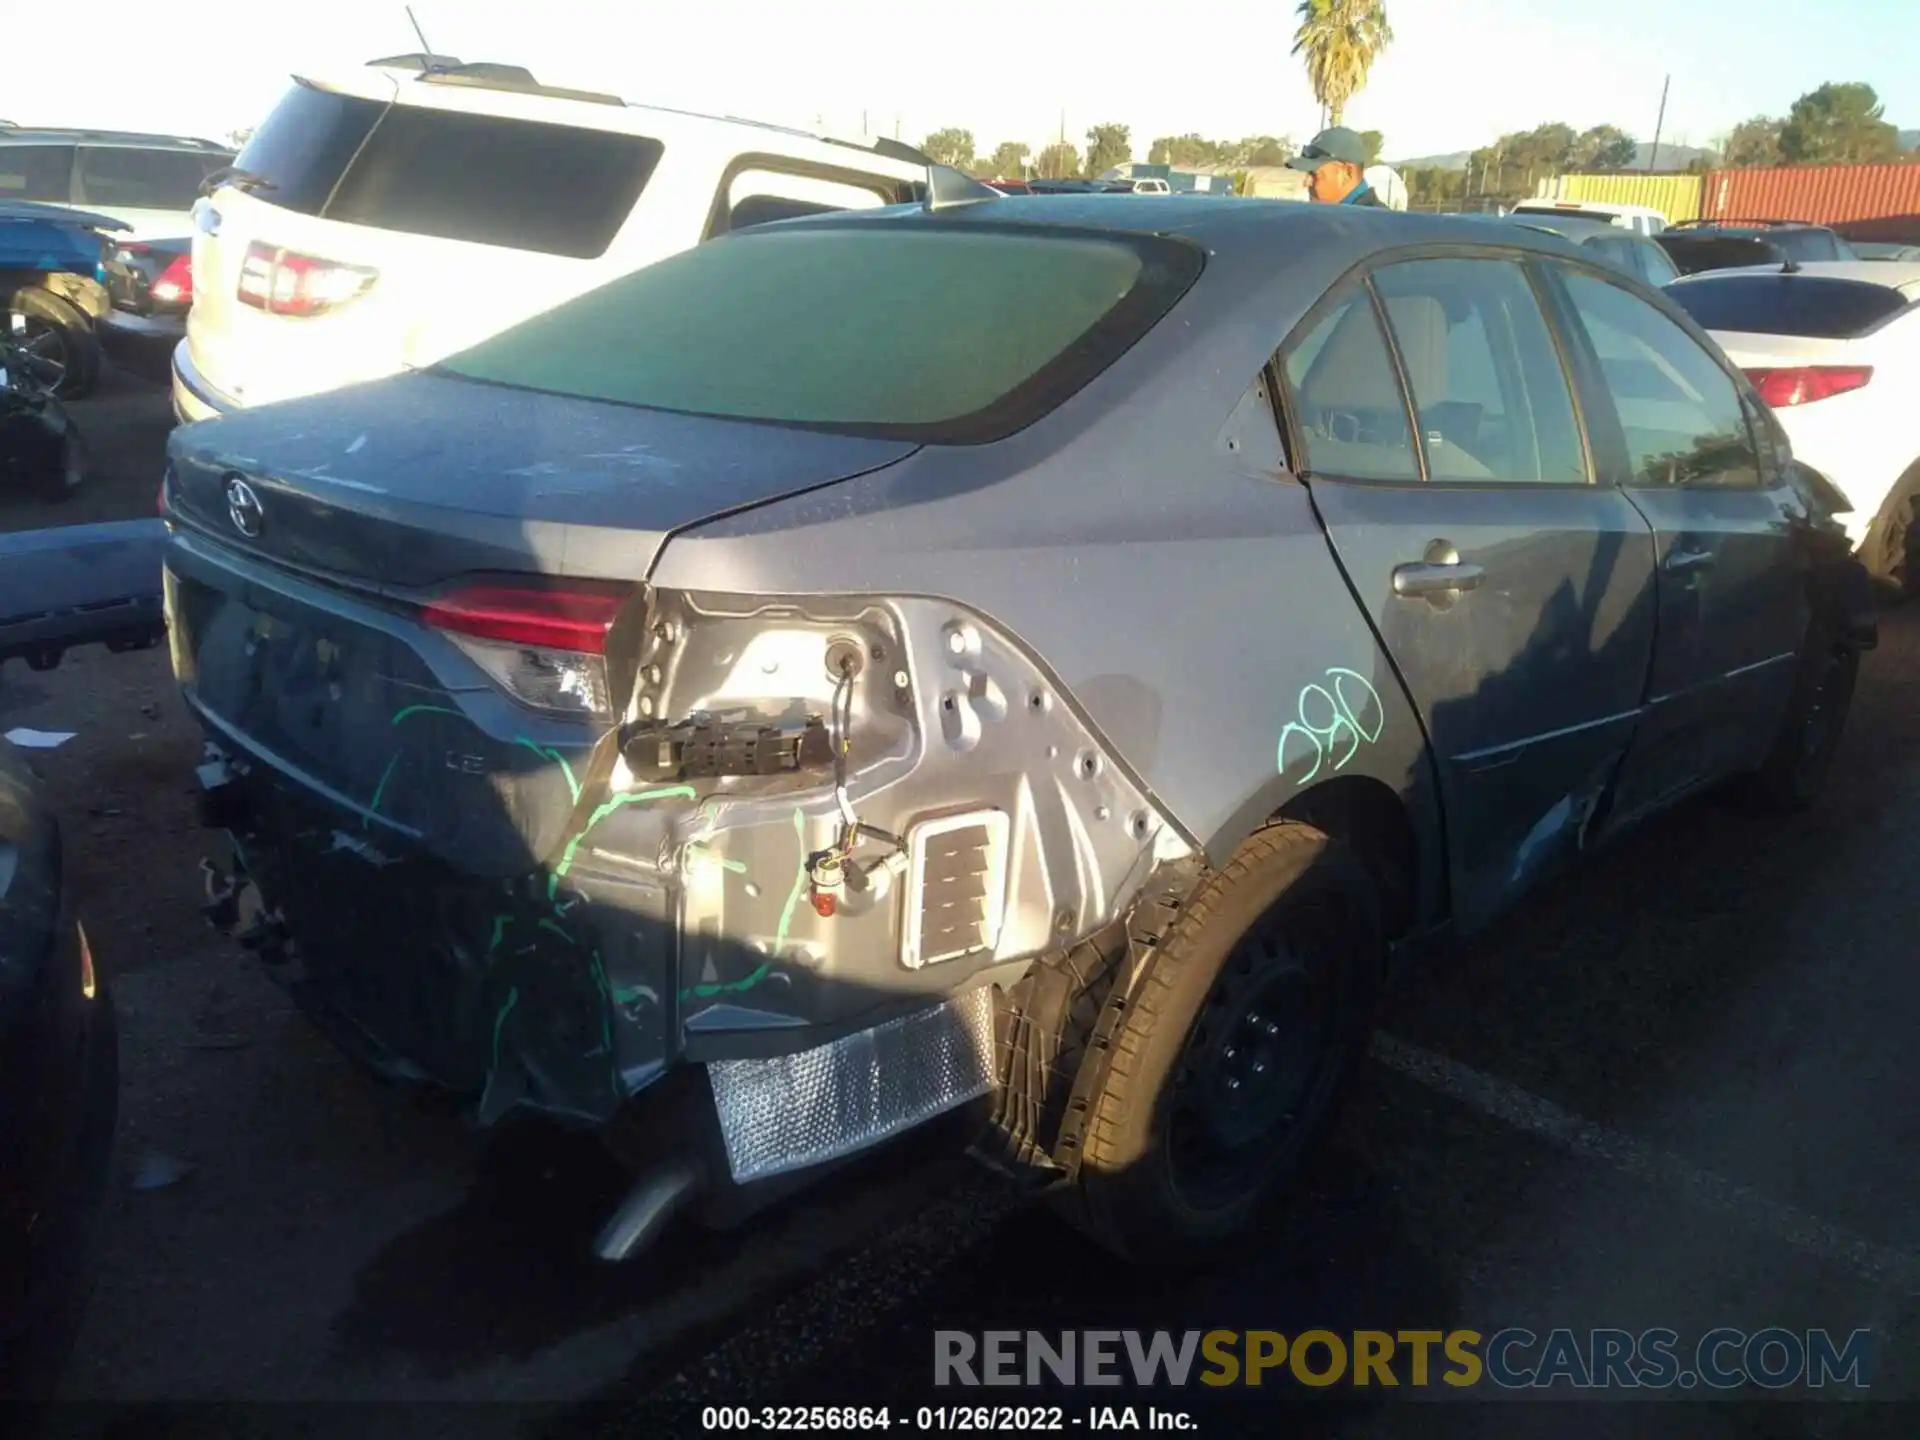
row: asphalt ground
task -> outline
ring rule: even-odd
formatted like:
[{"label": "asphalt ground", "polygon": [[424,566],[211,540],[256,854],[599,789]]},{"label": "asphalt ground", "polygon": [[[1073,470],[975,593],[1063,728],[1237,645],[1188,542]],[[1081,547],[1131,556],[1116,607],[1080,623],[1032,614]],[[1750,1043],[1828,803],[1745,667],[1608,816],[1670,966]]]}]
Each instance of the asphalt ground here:
[{"label": "asphalt ground", "polygon": [[[173,692],[164,653],[79,652],[51,674],[0,670],[0,723],[78,733],[35,761],[56,788],[96,950],[120,1005],[124,1080],[118,1185],[104,1222],[91,1310],[57,1423],[70,1434],[310,1432],[329,1418],[353,1434],[699,1434],[709,1405],[890,1405],[907,1428],[920,1405],[1059,1404],[1065,1429],[1084,1429],[1100,1403],[1187,1412],[1206,1434],[1864,1437],[1920,1434],[1920,974],[1915,873],[1920,856],[1920,606],[1888,613],[1881,648],[1867,658],[1829,795],[1804,817],[1765,821],[1711,799],[1687,806],[1533,899],[1493,935],[1403,982],[1316,1186],[1262,1223],[1230,1265],[1206,1274],[1130,1275],[951,1152],[943,1131],[908,1138],[734,1233],[679,1232],[635,1264],[604,1268],[585,1251],[621,1180],[594,1145],[527,1124],[480,1136],[448,1109],[369,1078],[338,1056],[199,916],[201,842],[189,794],[199,740]],[[1257,1390],[954,1390],[933,1386],[935,1330],[1499,1330],[1669,1327],[1687,1347],[1715,1327],[1876,1332],[1871,1386],[1839,1403],[1802,1390],[1545,1391],[1546,1399],[1486,1400],[1492,1387],[1307,1388],[1276,1369]],[[97,470],[86,494],[56,510],[0,495],[0,528],[150,514],[168,420],[163,391],[121,373],[77,409]]]}]

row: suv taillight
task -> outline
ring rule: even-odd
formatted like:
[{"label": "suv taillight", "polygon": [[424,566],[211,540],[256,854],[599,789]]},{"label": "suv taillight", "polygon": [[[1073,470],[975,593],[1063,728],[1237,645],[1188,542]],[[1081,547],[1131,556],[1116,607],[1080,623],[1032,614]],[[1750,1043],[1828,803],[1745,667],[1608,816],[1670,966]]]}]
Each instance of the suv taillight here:
[{"label": "suv taillight", "polygon": [[237,296],[242,303],[279,315],[304,317],[320,314],[344,304],[364,293],[377,279],[377,270],[334,262],[256,241],[249,246],[240,274]]},{"label": "suv taillight", "polygon": [[611,708],[605,660],[609,632],[631,592],[628,587],[581,581],[543,583],[493,582],[462,586],[421,606],[420,620],[445,634],[518,701],[541,710],[603,717]]},{"label": "suv taillight", "polygon": [[193,290],[190,255],[183,254],[176,257],[163,269],[150,288],[154,300],[165,303],[191,303]]},{"label": "suv taillight", "polygon": [[1744,370],[1761,399],[1774,409],[1811,403],[1864,387],[1874,374],[1871,366],[1816,366],[1781,368],[1755,368]]}]

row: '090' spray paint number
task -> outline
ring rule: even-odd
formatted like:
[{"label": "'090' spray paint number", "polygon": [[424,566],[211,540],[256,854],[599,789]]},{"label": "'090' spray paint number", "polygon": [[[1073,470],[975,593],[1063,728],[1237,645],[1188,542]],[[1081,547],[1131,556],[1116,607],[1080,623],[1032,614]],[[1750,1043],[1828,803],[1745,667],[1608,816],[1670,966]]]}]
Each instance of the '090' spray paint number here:
[{"label": "'090' spray paint number", "polygon": [[1281,774],[1290,776],[1289,763],[1305,772],[1291,777],[1301,784],[1313,780],[1330,761],[1335,772],[1351,761],[1363,745],[1377,741],[1385,724],[1384,706],[1371,683],[1361,674],[1345,667],[1331,667],[1324,672],[1324,681],[1304,684],[1297,698],[1296,717],[1281,730],[1277,748],[1277,765]]}]

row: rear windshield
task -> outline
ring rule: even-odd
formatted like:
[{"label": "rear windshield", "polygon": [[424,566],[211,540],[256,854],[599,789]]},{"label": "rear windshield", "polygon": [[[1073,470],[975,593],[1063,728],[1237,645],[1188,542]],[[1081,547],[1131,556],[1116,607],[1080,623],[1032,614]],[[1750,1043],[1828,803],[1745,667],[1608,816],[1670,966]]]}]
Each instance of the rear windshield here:
[{"label": "rear windshield", "polygon": [[913,220],[880,223],[806,222],[732,234],[623,277],[443,361],[441,371],[498,384],[651,408],[937,443],[982,443],[1021,429],[1081,388],[1157,322],[1198,276],[1201,252],[1185,242],[1150,236]]},{"label": "rear windshield", "polygon": [[238,168],[262,182],[261,197],[284,208],[340,222],[584,259],[604,254],[653,173],[663,151],[659,141],[639,136],[372,101],[302,85],[290,92],[239,156]]},{"label": "rear windshield", "polygon": [[1702,277],[1669,287],[1666,292],[1704,328],[1712,330],[1834,339],[1852,338],[1909,305],[1901,291],[1869,282],[1807,275],[1768,274]]}]

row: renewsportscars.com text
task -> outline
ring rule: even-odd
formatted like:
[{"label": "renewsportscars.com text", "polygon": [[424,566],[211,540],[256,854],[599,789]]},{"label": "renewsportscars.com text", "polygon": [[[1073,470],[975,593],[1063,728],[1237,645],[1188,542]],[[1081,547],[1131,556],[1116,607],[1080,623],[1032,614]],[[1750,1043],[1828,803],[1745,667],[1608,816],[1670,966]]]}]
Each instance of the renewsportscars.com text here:
[{"label": "renewsportscars.com text", "polygon": [[1691,1340],[1670,1329],[1553,1329],[1542,1333],[1515,1327],[1487,1333],[1472,1330],[1248,1331],[935,1331],[934,1384],[943,1387],[1020,1386],[1259,1386],[1265,1383],[1314,1387],[1472,1387],[1490,1384],[1503,1389],[1734,1389],[1743,1386],[1865,1389],[1870,1383],[1876,1344],[1869,1330],[1713,1329]]}]

